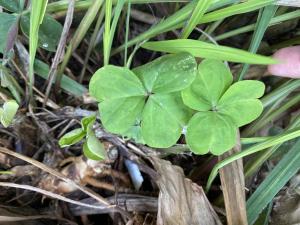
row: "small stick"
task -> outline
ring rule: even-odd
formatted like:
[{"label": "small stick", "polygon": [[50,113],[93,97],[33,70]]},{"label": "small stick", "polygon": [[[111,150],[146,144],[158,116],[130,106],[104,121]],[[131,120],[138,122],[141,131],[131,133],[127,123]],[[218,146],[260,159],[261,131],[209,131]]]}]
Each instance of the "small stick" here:
[{"label": "small stick", "polygon": [[70,199],[65,197],[39,188],[28,185],[24,185],[7,182],[0,182],[0,186],[6,187],[10,187],[27,190],[32,191],[45,195],[49,197],[55,198],[60,200],[63,201],[73,204],[85,207],[97,209],[102,209],[103,207],[104,206],[100,206],[83,203],[75,200]]},{"label": "small stick", "polygon": [[[220,169],[220,175],[225,205],[228,225],[248,225],[246,212],[245,189],[245,184],[243,170],[243,163],[242,159],[240,159],[235,161]],[[238,141],[236,146],[230,151],[225,153],[219,157],[220,162],[221,161],[226,158],[235,153],[241,151],[240,141],[240,137],[239,132],[237,137]]]},{"label": "small stick", "polygon": [[48,99],[52,85],[53,82],[56,76],[58,66],[61,61],[64,54],[64,51],[68,35],[69,30],[71,26],[73,18],[73,14],[74,10],[75,2],[74,0],[69,0],[69,4],[62,33],[60,39],[55,56],[48,75],[48,81],[47,79],[48,84],[46,89],[44,102],[43,105],[44,107]]}]

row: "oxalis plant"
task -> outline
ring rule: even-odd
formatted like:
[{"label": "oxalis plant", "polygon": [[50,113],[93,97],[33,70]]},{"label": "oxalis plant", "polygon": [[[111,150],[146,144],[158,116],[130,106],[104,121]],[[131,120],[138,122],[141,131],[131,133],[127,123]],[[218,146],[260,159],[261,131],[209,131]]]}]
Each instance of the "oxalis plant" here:
[{"label": "oxalis plant", "polygon": [[73,130],[67,133],[62,137],[61,137],[59,141],[59,145],[62,147],[66,147],[77,143],[85,139],[83,146],[83,152],[86,157],[93,160],[102,160],[107,158],[106,152],[102,143],[97,138],[93,129],[93,125],[96,119],[96,115],[91,115],[91,116],[83,118],[81,121],[81,127]]},{"label": "oxalis plant", "polygon": [[248,80],[233,83],[233,77],[229,69],[222,61],[207,59],[203,60],[197,68],[197,64],[193,56],[187,53],[179,53],[163,56],[149,63],[131,70],[125,67],[107,65],[98,70],[91,79],[89,87],[90,93],[99,103],[100,119],[105,129],[110,132],[124,136],[135,137],[137,141],[156,148],[167,148],[177,143],[181,135],[185,135],[186,141],[192,152],[199,154],[205,154],[209,152],[215,155],[220,155],[232,148],[236,144],[238,128],[256,119],[261,113],[263,109],[262,103],[257,99],[264,94],[264,84],[258,81]]},{"label": "oxalis plant", "polygon": [[0,121],[3,126],[3,127],[7,128],[12,122],[16,114],[19,107],[18,103],[14,100],[6,100],[3,105],[4,106],[0,107]]}]

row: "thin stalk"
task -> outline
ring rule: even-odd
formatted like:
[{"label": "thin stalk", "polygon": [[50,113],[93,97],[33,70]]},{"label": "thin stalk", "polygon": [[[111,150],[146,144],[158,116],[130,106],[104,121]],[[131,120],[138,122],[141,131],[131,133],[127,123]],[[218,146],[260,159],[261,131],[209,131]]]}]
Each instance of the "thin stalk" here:
[{"label": "thin stalk", "polygon": [[203,1],[198,1],[194,9],[190,18],[187,23],[183,28],[181,38],[185,39],[186,38],[190,35],[193,30],[197,25],[198,21],[202,18],[204,14],[212,3],[212,0],[201,0]]},{"label": "thin stalk", "polygon": [[94,31],[90,40],[89,46],[86,54],[82,70],[80,75],[79,82],[80,83],[82,83],[85,73],[88,62],[89,59],[92,52],[94,48],[95,42],[97,38],[98,33],[100,29],[102,22],[104,18],[105,10],[105,9],[103,6],[99,15],[95,26]]},{"label": "thin stalk", "polygon": [[[218,28],[221,23],[223,23],[224,19],[219,19],[221,20],[216,21],[209,25],[208,25],[204,31],[207,34],[211,36],[213,32],[214,32],[216,28]],[[203,41],[204,41],[208,38],[207,37],[204,33],[198,38],[198,40]]]},{"label": "thin stalk", "polygon": [[111,32],[110,33],[111,26],[112,8],[112,0],[106,0],[105,3],[105,24],[103,41],[104,57],[104,65],[108,65],[109,61],[110,50],[109,49],[110,38]]},{"label": "thin stalk", "polygon": [[51,90],[52,84],[56,78],[57,70],[60,61],[63,56],[65,47],[67,40],[67,38],[73,19],[74,8],[75,0],[70,0],[69,3],[68,11],[67,15],[65,19],[63,30],[60,39],[55,55],[54,59],[48,74],[47,84],[48,84],[46,88],[44,101],[43,106],[45,106],[48,100],[49,95]]},{"label": "thin stalk", "polygon": [[80,23],[78,28],[75,33],[68,47],[67,48],[63,61],[58,71],[55,85],[55,89],[58,90],[59,89],[63,73],[68,63],[71,56],[74,51],[79,45],[83,39],[86,34],[87,31],[94,20],[103,2],[103,0],[95,0],[86,13],[84,17]]},{"label": "thin stalk", "polygon": [[129,32],[130,16],[131,7],[131,3],[129,0],[127,7],[126,23],[125,39],[125,45],[124,60],[124,65],[125,67],[127,63],[128,45],[127,47],[128,42]]},{"label": "thin stalk", "polygon": [[[249,51],[249,52],[256,53],[259,48],[260,44],[267,29],[271,20],[275,14],[278,8],[278,6],[274,5],[269,5],[271,6],[267,6],[260,10],[260,11],[254,33],[250,44]],[[242,80],[246,74],[250,66],[249,64],[244,64],[244,65],[239,75],[239,76],[238,80]]]},{"label": "thin stalk", "polygon": [[49,0],[32,0],[31,3],[30,25],[29,40],[29,98],[31,99],[33,94],[34,78],[34,62],[38,45],[38,33],[41,22],[42,23],[45,13],[46,8],[48,1]]}]

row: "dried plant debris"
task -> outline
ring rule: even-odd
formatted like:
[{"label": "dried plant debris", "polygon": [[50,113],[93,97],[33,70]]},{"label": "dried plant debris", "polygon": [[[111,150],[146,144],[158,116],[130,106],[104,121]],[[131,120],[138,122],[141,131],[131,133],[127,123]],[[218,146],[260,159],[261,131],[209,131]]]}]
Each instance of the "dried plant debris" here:
[{"label": "dried plant debris", "polygon": [[158,201],[158,206],[157,225],[188,225],[186,224],[195,225],[220,225],[221,223],[218,217],[207,198],[202,188],[185,177],[181,168],[173,165],[168,161],[156,158],[151,158],[153,165],[159,174],[157,184],[160,190]]},{"label": "dried plant debris", "polygon": [[[0,224],[11,225],[74,225],[109,224],[124,225],[216,225],[223,223],[230,225],[271,225],[300,225],[300,203],[297,176],[289,181],[299,170],[298,144],[294,140],[300,137],[300,85],[299,72],[290,70],[299,68],[300,22],[300,0],[292,0],[68,0],[0,0]],[[278,66],[284,70],[279,73],[271,69]],[[207,192],[202,191],[202,186],[207,186]],[[274,173],[279,179],[272,179]],[[244,176],[247,182],[245,190]]]},{"label": "dried plant debris", "polygon": [[[74,181],[83,185],[91,184],[91,185],[107,190],[114,191],[115,189],[113,184],[101,181],[96,179],[102,178],[108,176],[114,177],[120,181],[119,186],[120,184],[119,191],[124,191],[131,186],[129,178],[126,174],[111,169],[111,162],[102,162],[86,159],[83,155],[78,157],[71,157],[64,160],[60,163],[60,173],[73,180]],[[42,189],[62,194],[67,194],[73,192],[78,189],[74,186],[72,186],[68,183],[48,174],[42,174],[42,178],[37,185]],[[15,166],[9,170],[11,173],[0,175],[0,180],[10,180],[14,178],[20,178],[26,176],[36,177],[40,177],[40,170],[36,167],[32,165],[24,165],[22,166]]]},{"label": "dried plant debris", "polygon": [[[118,203],[118,206],[129,212],[142,212],[155,213],[157,212],[157,208],[158,202],[156,197],[144,196],[132,194],[120,194],[116,197],[114,196],[107,199],[107,200],[113,204],[116,202]],[[116,210],[113,208],[109,208],[106,206],[102,205],[94,200],[90,198],[86,198],[88,199],[83,199],[82,202],[85,203],[92,205],[99,206],[103,206],[103,209],[95,209],[85,208],[75,205],[70,205],[70,211],[71,211],[73,215],[77,216],[82,215],[89,215],[104,214],[113,212]]]},{"label": "dried plant debris", "polygon": [[[235,225],[247,225],[246,205],[245,196],[245,183],[243,171],[243,163],[242,159],[239,159],[222,168],[220,171],[220,176],[226,211],[227,219],[228,224]],[[242,150],[239,142],[233,149],[218,158],[220,161],[229,157],[229,156]]]}]

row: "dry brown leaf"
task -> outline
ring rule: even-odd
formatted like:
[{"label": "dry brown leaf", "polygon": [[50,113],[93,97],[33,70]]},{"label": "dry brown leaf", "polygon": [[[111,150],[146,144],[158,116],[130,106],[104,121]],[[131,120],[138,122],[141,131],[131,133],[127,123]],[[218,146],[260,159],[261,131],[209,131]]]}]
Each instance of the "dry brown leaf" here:
[{"label": "dry brown leaf", "polygon": [[173,165],[168,161],[152,157],[152,162],[158,174],[157,183],[160,189],[158,201],[158,206],[157,225],[222,225],[217,215],[208,200],[202,188],[195,183],[194,183],[189,179],[185,178],[182,168]]}]

